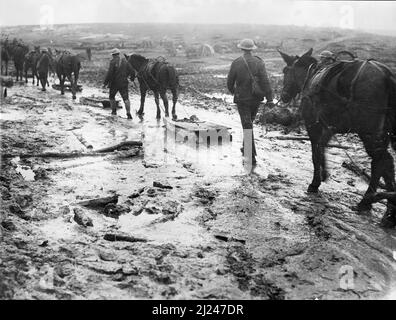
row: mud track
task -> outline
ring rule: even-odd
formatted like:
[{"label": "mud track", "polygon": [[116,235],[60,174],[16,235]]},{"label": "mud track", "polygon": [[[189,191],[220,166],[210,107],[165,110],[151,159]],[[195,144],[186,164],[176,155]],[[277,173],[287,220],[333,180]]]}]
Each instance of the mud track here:
[{"label": "mud track", "polygon": [[[202,120],[209,120],[233,127],[235,138],[230,145],[198,149],[172,140],[161,122],[156,122],[153,96],[148,96],[145,119],[128,121],[122,109],[117,117],[110,117],[109,111],[72,102],[70,94],[62,97],[54,90],[44,93],[29,85],[13,87],[1,108],[1,152],[14,154],[46,152],[88,152],[87,146],[99,149],[129,140],[142,140],[143,148],[139,154],[130,154],[125,150],[99,156],[73,159],[27,158],[1,159],[0,294],[1,299],[283,299],[358,299],[395,298],[395,272],[396,230],[382,230],[378,225],[385,208],[381,203],[375,205],[370,216],[358,216],[352,209],[365,191],[366,183],[341,165],[347,159],[343,149],[330,148],[328,154],[331,176],[318,195],[308,195],[306,191],[312,172],[310,146],[308,141],[284,141],[267,138],[280,132],[265,133],[259,125],[256,129],[258,140],[258,167],[249,175],[243,166],[240,152],[241,132],[236,112],[217,112],[197,107],[191,99],[182,100],[178,108],[179,117],[195,114]],[[354,136],[340,137],[361,167],[368,168],[369,163],[361,144]],[[91,209],[78,205],[82,200],[118,195],[118,203],[103,210]],[[344,289],[340,283],[344,266],[353,267],[353,288]],[[74,216],[76,210],[92,221],[93,227],[84,227],[76,223]],[[136,241],[109,241],[109,234],[122,235]],[[93,88],[84,87],[83,96],[106,94]],[[133,94],[132,107],[138,109],[139,97]]]}]

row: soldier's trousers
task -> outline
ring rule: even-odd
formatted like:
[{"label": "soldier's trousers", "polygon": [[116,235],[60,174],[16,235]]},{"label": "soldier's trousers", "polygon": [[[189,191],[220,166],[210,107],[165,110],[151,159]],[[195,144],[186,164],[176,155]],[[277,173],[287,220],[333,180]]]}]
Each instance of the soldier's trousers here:
[{"label": "soldier's trousers", "polygon": [[243,130],[244,139],[243,148],[243,155],[250,158],[255,159],[256,155],[256,151],[254,139],[253,128],[253,124],[259,109],[260,102],[241,102],[237,104],[239,114],[241,119]]}]

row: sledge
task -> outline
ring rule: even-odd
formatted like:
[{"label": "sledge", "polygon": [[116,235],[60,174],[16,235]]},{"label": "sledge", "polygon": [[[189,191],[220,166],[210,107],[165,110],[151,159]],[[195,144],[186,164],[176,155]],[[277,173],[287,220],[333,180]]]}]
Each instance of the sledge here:
[{"label": "sledge", "polygon": [[[107,109],[108,108],[110,108],[110,102],[108,98],[91,96],[93,97],[81,97],[79,101],[80,101],[80,104],[87,105],[95,107],[99,107]],[[116,99],[117,109],[121,109],[120,102],[121,101],[117,100]]]},{"label": "sledge", "polygon": [[[56,90],[61,91],[61,87],[60,84],[54,84],[53,83],[52,88]],[[69,84],[64,84],[64,90],[67,91],[71,91],[71,85]],[[82,92],[83,88],[82,89],[82,85],[77,85],[77,92]]]},{"label": "sledge", "polygon": [[162,118],[166,128],[174,135],[177,142],[190,142],[195,140],[195,144],[207,144],[207,146],[214,145],[220,145],[224,143],[232,141],[232,135],[231,130],[233,128],[207,121],[202,121],[197,118],[193,116],[189,119],[187,118],[179,120],[172,120],[169,118]]}]

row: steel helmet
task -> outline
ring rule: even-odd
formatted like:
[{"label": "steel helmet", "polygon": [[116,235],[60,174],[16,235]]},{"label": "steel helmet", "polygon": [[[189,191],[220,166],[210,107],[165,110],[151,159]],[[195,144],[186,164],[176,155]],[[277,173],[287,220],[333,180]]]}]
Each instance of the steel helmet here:
[{"label": "steel helmet", "polygon": [[120,54],[121,53],[119,49],[118,48],[114,48],[111,52],[111,56],[112,55]]},{"label": "steel helmet", "polygon": [[322,51],[319,56],[319,57],[324,58],[333,58],[334,60],[334,55],[331,51],[325,50],[326,51]]},{"label": "steel helmet", "polygon": [[253,50],[257,49],[257,47],[252,39],[244,39],[238,44],[238,48],[245,50]]}]

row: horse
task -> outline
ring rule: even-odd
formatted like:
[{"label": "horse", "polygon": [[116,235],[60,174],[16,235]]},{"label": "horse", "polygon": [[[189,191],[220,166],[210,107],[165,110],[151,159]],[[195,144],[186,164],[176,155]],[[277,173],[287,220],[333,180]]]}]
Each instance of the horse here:
[{"label": "horse", "polygon": [[1,74],[3,74],[3,62],[5,66],[5,74],[7,77],[8,73],[8,64],[11,57],[7,47],[3,45],[2,44],[1,51]]},{"label": "horse", "polygon": [[25,82],[28,83],[28,72],[30,68],[32,70],[33,86],[35,83],[35,78],[37,78],[37,86],[39,86],[39,78],[37,72],[37,63],[40,56],[39,48],[35,48],[35,50],[30,52],[25,55],[24,65],[23,67],[25,75]]},{"label": "horse", "polygon": [[152,90],[153,91],[157,108],[157,119],[161,119],[161,113],[159,103],[159,98],[161,95],[165,108],[165,117],[169,117],[169,102],[166,93],[169,88],[172,92],[173,100],[172,116],[173,120],[177,120],[176,110],[176,106],[178,98],[178,88],[179,82],[176,69],[165,61],[149,59],[137,54],[133,54],[129,56],[125,55],[126,58],[135,71],[139,82],[141,97],[141,102],[140,109],[136,112],[141,118],[144,114],[144,105],[147,91]]},{"label": "horse", "polygon": [[[388,150],[389,143],[396,151],[396,78],[390,69],[385,65],[373,59],[366,60],[338,61],[330,66],[325,77],[320,80],[319,75],[320,71],[315,68],[317,61],[312,55],[311,49],[301,56],[292,56],[279,51],[287,66],[283,69],[284,76],[281,100],[287,104],[301,92],[301,112],[312,147],[312,158],[314,169],[313,179],[308,188],[308,193],[317,193],[321,182],[326,180],[328,176],[326,165],[325,149],[332,136],[337,133],[357,133],[371,159],[371,176],[368,188],[363,197],[355,209],[360,212],[370,210],[373,197],[376,193],[380,178],[383,177],[388,193],[396,190],[394,161]],[[381,227],[391,228],[396,225],[396,201],[388,199],[386,212],[381,220]]]},{"label": "horse", "polygon": [[60,51],[56,50],[54,63],[55,65],[55,70],[59,79],[60,83],[61,90],[61,94],[64,95],[64,84],[66,77],[70,81],[73,100],[77,99],[76,98],[77,85],[79,74],[81,67],[81,58],[66,51]]},{"label": "horse", "polygon": [[53,66],[51,54],[43,52],[45,53],[42,53],[38,60],[36,68],[37,70],[38,79],[40,80],[42,87],[42,91],[46,91],[46,87],[47,83],[49,86],[48,79],[49,69],[53,70]]},{"label": "horse", "polygon": [[16,81],[21,80],[22,82],[23,78],[23,71],[24,67],[25,57],[29,50],[28,46],[24,45],[25,44],[17,43],[19,44],[13,46],[11,50],[12,50],[12,56],[14,61],[14,65],[16,70]]}]

